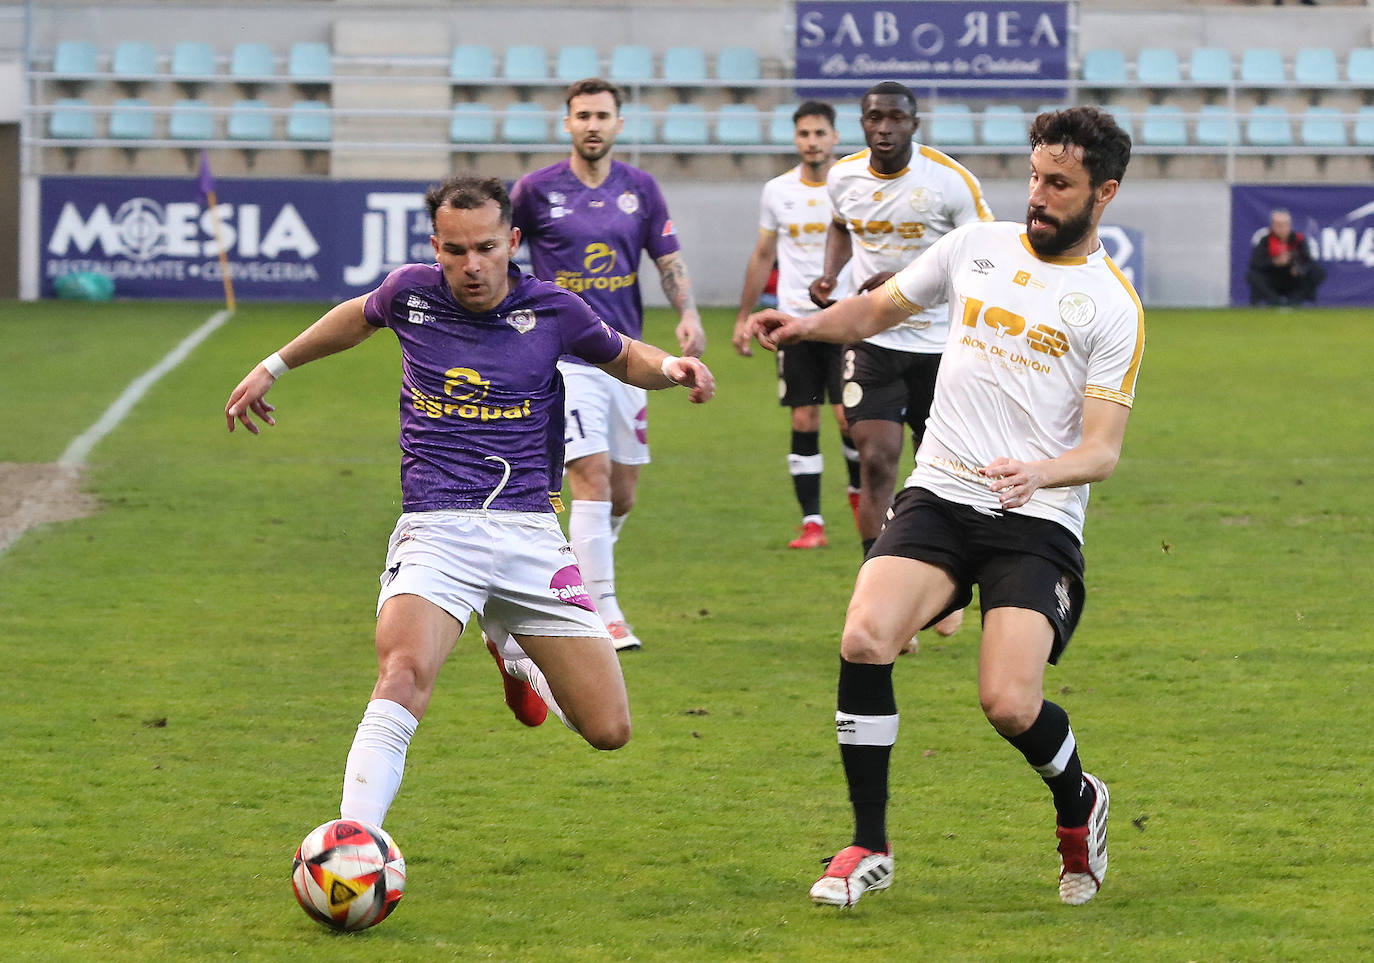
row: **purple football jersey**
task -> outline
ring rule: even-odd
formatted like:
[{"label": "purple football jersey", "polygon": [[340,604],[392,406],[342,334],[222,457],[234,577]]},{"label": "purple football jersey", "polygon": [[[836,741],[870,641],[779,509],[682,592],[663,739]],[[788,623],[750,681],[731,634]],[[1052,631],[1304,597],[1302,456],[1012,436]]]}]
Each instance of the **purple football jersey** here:
[{"label": "purple football jersey", "polygon": [[523,176],[512,188],[513,224],[521,230],[530,251],[534,274],[582,296],[602,319],[631,338],[642,338],[643,316],[638,274],[642,250],[655,259],[680,249],[662,193],[650,174],[614,160],[605,183],[590,189],[576,177],[567,159]]},{"label": "purple football jersey", "polygon": [[622,337],[597,318],[585,302],[554,285],[511,269],[509,294],[492,312],[471,314],[457,303],[438,265],[411,264],[394,270],[364,302],[364,317],[372,325],[392,328],[402,348],[402,382],[400,404],[401,485],[405,512],[479,508],[542,512],[552,511],[551,496],[562,486],[563,386],[555,365],[561,355],[571,355],[593,364],[614,360],[622,350]]}]

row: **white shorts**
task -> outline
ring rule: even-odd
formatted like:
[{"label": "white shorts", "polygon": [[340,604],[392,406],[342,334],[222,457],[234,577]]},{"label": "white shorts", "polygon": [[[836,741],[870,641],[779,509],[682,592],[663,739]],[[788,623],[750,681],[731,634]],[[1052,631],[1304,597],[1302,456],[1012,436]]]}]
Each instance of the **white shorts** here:
[{"label": "white shorts", "polygon": [[391,535],[377,608],[378,615],[387,600],[402,593],[420,596],[445,610],[464,625],[474,612],[482,628],[501,650],[503,658],[515,660],[526,656],[510,635],[604,637],[608,634],[585,588],[576,560],[553,514],[506,511],[448,510],[402,514]]},{"label": "white shorts", "polygon": [[569,462],[588,455],[607,452],[613,462],[631,465],[646,465],[650,460],[647,438],[647,391],[624,383],[595,367],[559,361],[558,368],[565,382],[565,461]]}]

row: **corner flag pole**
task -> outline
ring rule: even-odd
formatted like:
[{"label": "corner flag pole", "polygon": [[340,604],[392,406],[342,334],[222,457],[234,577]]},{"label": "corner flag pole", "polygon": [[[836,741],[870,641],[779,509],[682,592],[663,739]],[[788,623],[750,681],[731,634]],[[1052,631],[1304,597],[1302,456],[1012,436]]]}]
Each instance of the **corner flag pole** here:
[{"label": "corner flag pole", "polygon": [[202,148],[198,183],[201,194],[205,199],[210,213],[224,290],[227,310],[232,313],[235,309],[235,299],[226,250],[222,241],[221,226],[217,210],[217,201],[207,151]]}]

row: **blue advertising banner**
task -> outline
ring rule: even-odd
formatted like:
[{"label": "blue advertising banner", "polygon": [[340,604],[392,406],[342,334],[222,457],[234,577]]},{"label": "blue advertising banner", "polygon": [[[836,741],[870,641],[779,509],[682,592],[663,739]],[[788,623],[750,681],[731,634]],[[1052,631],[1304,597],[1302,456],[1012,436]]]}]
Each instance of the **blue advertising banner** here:
[{"label": "blue advertising banner", "polygon": [[1279,208],[1290,211],[1294,231],[1303,234],[1315,259],[1328,273],[1317,293],[1318,305],[1374,306],[1374,186],[1367,184],[1309,186],[1281,185],[1233,185],[1231,191],[1231,300],[1236,305],[1250,304],[1250,291],[1246,277],[1248,261],[1255,246],[1268,229],[1271,212]]},{"label": "blue advertising banner", "polygon": [[194,179],[53,176],[41,179],[40,270],[43,296],[52,296],[55,278],[74,271],[95,271],[114,279],[116,297],[143,298],[218,299],[222,296],[222,273],[215,236],[216,215],[236,295],[242,299],[340,300],[371,291],[394,266],[413,261],[432,262],[431,228],[422,197],[429,182],[317,180],[219,179],[215,212],[208,210]]},{"label": "blue advertising banner", "polygon": [[1144,233],[1134,228],[1112,225],[1100,225],[1098,231],[1099,238],[1106,250],[1107,254],[1134,288],[1137,294],[1143,302],[1147,301],[1145,265],[1144,258]]},{"label": "blue advertising banner", "polygon": [[[923,85],[939,83],[941,95],[1062,97],[1064,87],[1006,88],[958,88],[957,81],[1066,81],[1069,76],[1069,4],[1064,0],[905,0],[797,0],[796,7],[795,53],[799,95],[857,98],[863,87],[825,86],[825,81],[863,81],[870,85],[887,79],[905,82],[924,97]],[[802,80],[822,81],[818,84],[800,84]]]}]

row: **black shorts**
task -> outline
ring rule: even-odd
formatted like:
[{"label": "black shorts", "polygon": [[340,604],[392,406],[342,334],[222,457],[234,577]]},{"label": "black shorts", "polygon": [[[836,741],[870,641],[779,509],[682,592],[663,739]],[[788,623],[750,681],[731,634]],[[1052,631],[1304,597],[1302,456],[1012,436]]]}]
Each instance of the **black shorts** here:
[{"label": "black shorts", "polygon": [[838,344],[810,341],[804,341],[791,345],[777,347],[777,360],[780,404],[792,408],[822,404],[827,400],[832,404],[840,404],[842,395],[841,367],[843,347]]},{"label": "black shorts", "polygon": [[923,434],[933,396],[941,355],[892,350],[864,342],[856,342],[844,346],[844,414],[850,423],[866,420],[885,420],[909,425],[918,444]]},{"label": "black shorts", "polygon": [[1077,539],[1067,528],[1052,521],[1011,512],[989,514],[941,498],[922,488],[904,488],[895,499],[892,512],[869,555],[901,556],[937,565],[949,572],[957,584],[955,600],[931,624],[970,604],[973,584],[978,584],[982,613],[996,607],[1018,607],[1040,612],[1052,623],[1055,638],[1048,661],[1055,664],[1071,638],[1085,605],[1084,561]]}]

